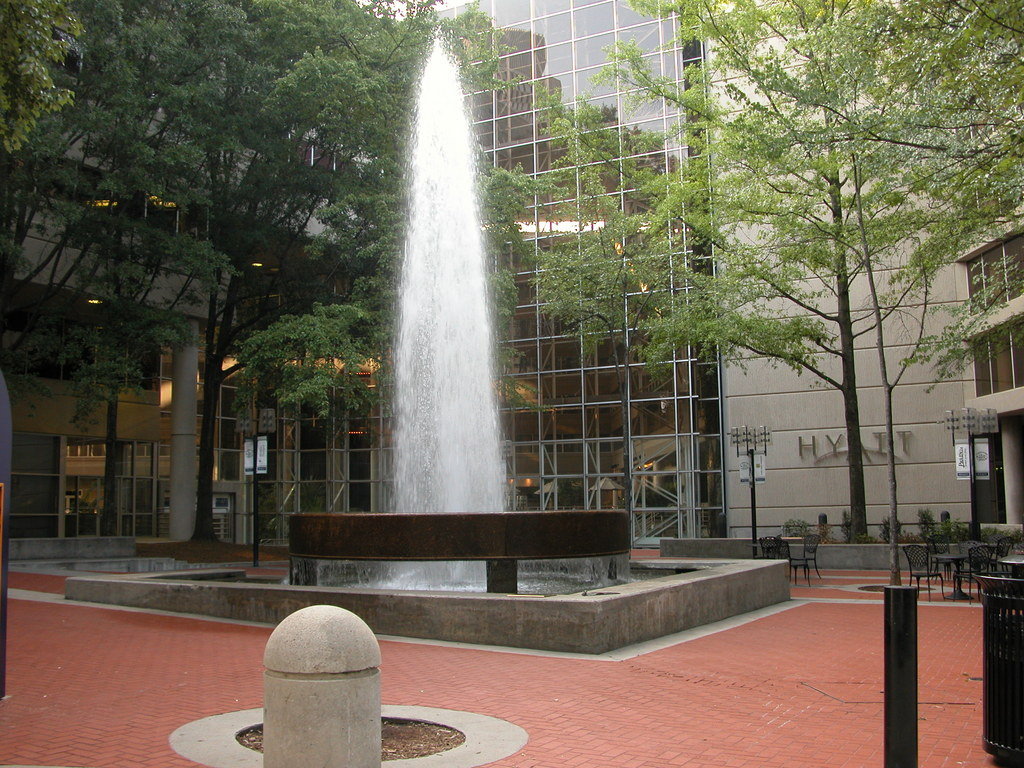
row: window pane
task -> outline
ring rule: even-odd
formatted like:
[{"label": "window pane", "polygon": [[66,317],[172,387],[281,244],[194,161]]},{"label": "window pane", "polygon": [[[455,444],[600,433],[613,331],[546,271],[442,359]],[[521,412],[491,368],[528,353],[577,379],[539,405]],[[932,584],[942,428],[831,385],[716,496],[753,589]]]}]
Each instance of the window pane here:
[{"label": "window pane", "polygon": [[15,433],[13,437],[11,460],[12,464],[11,469],[14,473],[53,474],[58,473],[58,460],[59,438],[47,436]]},{"label": "window pane", "polygon": [[[569,12],[538,19],[534,21],[535,43],[536,47],[540,48],[570,41],[572,37],[571,18]],[[549,6],[553,10],[566,8],[566,3],[555,0],[537,0],[538,14],[546,12],[545,6]]]},{"label": "window pane", "polygon": [[13,474],[11,479],[10,508],[12,516],[21,515],[53,515],[55,519],[58,512],[58,477],[23,475]]},{"label": "window pane", "polygon": [[608,56],[606,49],[613,45],[615,41],[614,35],[610,32],[582,40],[578,40],[575,45],[575,60],[577,69],[602,66],[607,62]]},{"label": "window pane", "polygon": [[[599,5],[593,5],[575,10],[573,14],[575,26],[575,33],[578,38],[603,32],[613,27],[613,6],[609,3],[603,3]],[[580,6],[578,0],[575,5]]]}]

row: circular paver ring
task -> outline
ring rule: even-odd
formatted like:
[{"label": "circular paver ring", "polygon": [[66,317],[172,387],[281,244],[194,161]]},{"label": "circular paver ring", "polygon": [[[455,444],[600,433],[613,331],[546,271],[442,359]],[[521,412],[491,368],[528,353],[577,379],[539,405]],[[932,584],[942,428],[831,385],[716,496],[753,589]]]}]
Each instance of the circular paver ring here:
[{"label": "circular paver ring", "polygon": [[[507,721],[470,712],[417,706],[383,706],[382,716],[431,722],[457,729],[465,735],[466,740],[462,745],[441,753],[419,758],[385,761],[386,768],[471,768],[493,762],[513,754],[526,746],[529,737],[525,730]],[[170,746],[183,757],[211,768],[262,768],[262,753],[244,747],[235,739],[237,732],[263,722],[263,709],[257,708],[207,717],[182,726],[169,736]]]}]

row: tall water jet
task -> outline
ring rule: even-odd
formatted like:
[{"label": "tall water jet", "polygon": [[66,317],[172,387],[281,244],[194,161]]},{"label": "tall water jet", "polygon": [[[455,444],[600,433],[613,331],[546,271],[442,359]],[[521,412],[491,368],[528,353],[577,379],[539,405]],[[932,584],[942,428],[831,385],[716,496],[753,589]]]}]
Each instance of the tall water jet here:
[{"label": "tall water jet", "polygon": [[399,292],[399,323],[395,351],[395,512],[457,513],[501,511],[503,504],[504,469],[501,457],[493,365],[493,335],[486,269],[475,184],[475,144],[456,65],[436,40],[419,85],[411,160],[410,220]]},{"label": "tall water jet", "polygon": [[503,511],[504,480],[493,379],[493,339],[482,238],[475,193],[474,142],[455,65],[436,42],[420,83],[411,162],[410,220],[400,287],[399,325],[395,355],[395,496],[393,513],[302,514],[291,516],[289,530],[290,577],[292,585],[321,585],[384,589],[551,593],[579,591],[624,582],[629,574],[629,518],[624,511]]}]

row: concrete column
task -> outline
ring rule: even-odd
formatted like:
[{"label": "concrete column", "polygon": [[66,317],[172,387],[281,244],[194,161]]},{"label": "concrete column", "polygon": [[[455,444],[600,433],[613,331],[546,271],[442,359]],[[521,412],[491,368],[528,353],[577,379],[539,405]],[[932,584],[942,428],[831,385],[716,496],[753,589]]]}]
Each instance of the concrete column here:
[{"label": "concrete column", "polygon": [[[186,540],[191,538],[194,529],[197,486],[196,441],[198,357],[198,346],[194,343],[174,350],[172,364],[170,471],[170,516],[169,535],[172,540]],[[197,326],[193,323],[193,332],[198,333]]]},{"label": "concrete column", "polygon": [[1001,443],[1003,458],[1003,473],[1007,523],[1020,525],[1024,519],[1024,445],[1022,445],[1022,431],[1021,416],[1002,416],[1000,420]]},{"label": "concrete column", "polygon": [[264,768],[381,768],[380,650],[370,628],[355,614],[335,606],[317,605],[301,609],[285,618],[272,633],[265,648],[263,762]]}]

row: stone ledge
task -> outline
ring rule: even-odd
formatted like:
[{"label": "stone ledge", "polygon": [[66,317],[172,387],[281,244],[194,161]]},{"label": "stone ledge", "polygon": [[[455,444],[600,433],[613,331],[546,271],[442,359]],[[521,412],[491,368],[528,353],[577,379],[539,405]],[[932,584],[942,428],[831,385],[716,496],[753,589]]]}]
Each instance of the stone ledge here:
[{"label": "stone ledge", "polygon": [[[475,593],[427,592],[399,592],[368,589],[255,584],[212,580],[238,578],[244,571],[227,569],[148,576],[130,575],[96,575],[69,577],[64,590],[68,599],[275,624],[298,609],[315,604],[336,605],[356,613],[377,634],[554,651],[599,654],[721,620],[789,600],[789,565],[782,561],[728,561],[712,563],[678,561],[678,567],[700,569],[594,591],[545,597]],[[659,565],[670,568],[673,564],[659,560]]]}]

